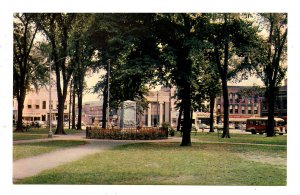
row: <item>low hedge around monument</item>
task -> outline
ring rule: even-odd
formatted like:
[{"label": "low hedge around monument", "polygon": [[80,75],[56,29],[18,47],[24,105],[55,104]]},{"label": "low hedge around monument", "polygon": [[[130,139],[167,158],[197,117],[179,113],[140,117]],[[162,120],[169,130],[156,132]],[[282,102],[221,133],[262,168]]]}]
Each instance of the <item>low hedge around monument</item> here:
[{"label": "low hedge around monument", "polygon": [[119,128],[105,129],[93,127],[88,127],[86,136],[87,138],[96,139],[104,139],[125,140],[147,140],[164,139],[168,138],[168,129],[156,127],[152,127],[134,128],[129,128],[123,129]]}]

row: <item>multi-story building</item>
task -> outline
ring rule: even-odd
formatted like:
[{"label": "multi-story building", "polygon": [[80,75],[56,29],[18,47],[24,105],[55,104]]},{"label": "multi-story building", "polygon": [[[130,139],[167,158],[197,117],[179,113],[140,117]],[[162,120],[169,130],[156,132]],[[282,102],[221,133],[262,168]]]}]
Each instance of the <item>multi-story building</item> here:
[{"label": "multi-story building", "polygon": [[[49,89],[48,89],[44,87],[36,91],[30,91],[26,96],[24,101],[23,116],[23,120],[28,121],[37,121],[35,120],[43,121],[47,121],[49,120],[50,112],[49,108],[50,102],[49,95],[50,97]],[[58,112],[58,103],[57,92],[55,87],[51,87],[51,112],[52,120],[57,120]],[[67,95],[66,101],[64,107],[64,120],[68,120],[69,116],[69,99]],[[13,110],[14,118],[17,119],[17,113],[18,103],[16,99],[14,99],[13,102]]]},{"label": "multi-story building", "polygon": [[170,97],[174,96],[175,90],[174,88],[167,88],[163,87],[159,90],[155,91],[154,90],[150,91],[146,97],[147,101],[149,102],[148,105],[148,109],[145,110],[143,114],[138,116],[138,120],[141,126],[159,126],[164,122],[166,122],[174,126],[177,124],[177,119],[176,112],[174,104],[175,100]]},{"label": "multi-story building", "polygon": [[[277,117],[287,120],[287,83],[285,80],[285,85],[280,87],[278,87],[275,99],[274,115]],[[268,105],[265,98],[262,98],[261,115],[262,116],[268,116]]]},{"label": "multi-story building", "polygon": [[[239,95],[239,91],[244,88],[249,88],[249,86],[228,86],[229,104],[229,122],[234,123],[241,123],[246,122],[246,119],[252,117],[259,117],[261,114],[261,97],[257,96],[246,97]],[[217,122],[222,122],[223,120],[223,112],[224,114],[223,105],[224,103],[223,96],[216,98],[216,103]]]},{"label": "multi-story building", "polygon": [[98,124],[101,123],[102,119],[103,105],[102,101],[90,101],[85,103],[84,102],[82,109],[82,120],[85,124],[90,125],[94,124],[94,123]]}]

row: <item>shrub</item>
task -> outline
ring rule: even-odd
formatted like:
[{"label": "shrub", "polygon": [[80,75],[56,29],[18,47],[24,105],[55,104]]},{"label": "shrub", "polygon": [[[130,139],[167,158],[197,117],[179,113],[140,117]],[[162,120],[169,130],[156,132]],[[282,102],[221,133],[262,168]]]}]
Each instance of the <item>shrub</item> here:
[{"label": "shrub", "polygon": [[168,129],[170,127],[169,123],[165,122],[163,122],[162,125],[162,129]]},{"label": "shrub", "polygon": [[170,136],[174,136],[175,134],[175,129],[171,127],[170,127],[168,131]]}]

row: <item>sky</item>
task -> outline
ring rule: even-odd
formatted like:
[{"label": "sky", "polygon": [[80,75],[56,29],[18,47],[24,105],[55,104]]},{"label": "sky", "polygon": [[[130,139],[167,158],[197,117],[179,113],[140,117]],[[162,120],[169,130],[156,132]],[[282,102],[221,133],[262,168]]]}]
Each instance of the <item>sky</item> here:
[{"label": "sky", "polygon": [[[300,163],[299,158],[299,126],[298,111],[300,107],[300,101],[297,100],[300,96],[299,83],[299,59],[300,44],[298,38],[300,34],[299,27],[299,6],[292,0],[285,1],[279,0],[180,0],[150,0],[112,0],[108,1],[100,0],[87,0],[83,1],[69,0],[51,0],[47,1],[39,0],[4,0],[0,9],[0,104],[0,156],[1,160],[0,173],[0,179],[1,193],[8,195],[17,194],[27,194],[36,195],[45,194],[70,194],[74,195],[79,194],[141,194],[145,195],[150,194],[218,194],[229,195],[241,194],[245,195],[250,194],[270,194],[274,195],[291,194],[299,194],[299,180],[300,170],[298,167]],[[288,53],[288,66],[289,70],[288,87],[288,107],[289,123],[288,146],[288,185],[284,187],[242,186],[238,187],[232,186],[220,186],[216,187],[212,186],[117,186],[90,186],[76,185],[70,186],[32,185],[28,186],[20,185],[16,186],[12,185],[12,131],[11,127],[12,109],[12,44],[12,18],[14,12],[110,12],[215,12],[288,12],[289,16]],[[90,86],[94,84],[97,78],[96,74],[89,82]],[[88,99],[94,97],[85,97]]]}]

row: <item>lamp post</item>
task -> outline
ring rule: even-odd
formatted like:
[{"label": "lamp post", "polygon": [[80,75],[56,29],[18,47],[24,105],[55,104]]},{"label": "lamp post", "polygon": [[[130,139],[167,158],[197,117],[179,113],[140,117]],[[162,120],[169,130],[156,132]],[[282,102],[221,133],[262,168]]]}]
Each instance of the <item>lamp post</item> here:
[{"label": "lamp post", "polygon": [[70,85],[70,91],[69,106],[69,126],[68,126],[70,130],[71,123],[71,119],[70,121],[71,115],[71,105],[72,101],[71,103],[72,99],[72,86],[73,80],[72,78]]},{"label": "lamp post", "polygon": [[107,80],[108,80],[107,87],[107,126],[108,130],[110,128],[109,115],[109,107],[110,91],[110,80],[109,82],[110,78],[110,60],[108,60]]},{"label": "lamp post", "polygon": [[159,121],[160,123],[159,118],[159,110],[158,112],[159,107],[158,96],[158,89],[157,91],[157,111],[156,109],[157,113],[156,112],[157,116],[156,114],[157,118],[157,126],[159,126]]}]

